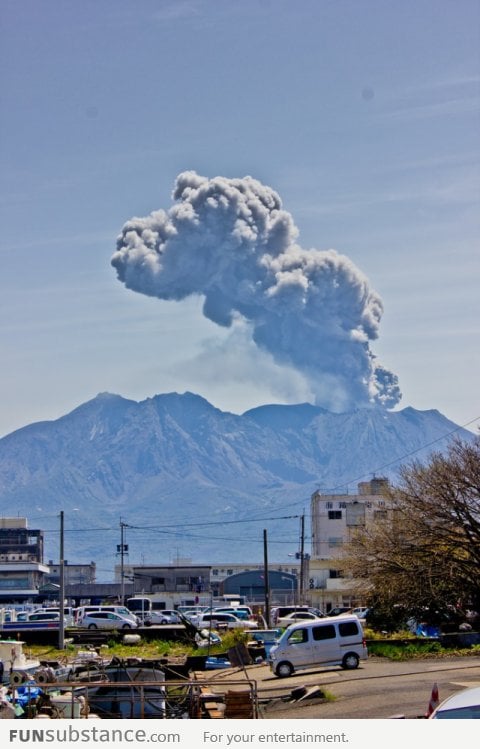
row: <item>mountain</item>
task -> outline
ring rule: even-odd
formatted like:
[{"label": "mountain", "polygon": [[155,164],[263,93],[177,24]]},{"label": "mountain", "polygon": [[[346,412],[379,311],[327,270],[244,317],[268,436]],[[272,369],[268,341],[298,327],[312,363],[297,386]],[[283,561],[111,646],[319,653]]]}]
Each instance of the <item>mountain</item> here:
[{"label": "mountain", "polygon": [[125,523],[130,563],[167,563],[175,556],[191,557],[194,562],[262,561],[262,529],[268,529],[270,560],[281,560],[298,549],[299,514],[308,514],[311,493],[318,489],[326,493],[354,493],[359,480],[367,480],[375,473],[393,478],[400,464],[412,455],[423,460],[432,449],[443,450],[453,433],[468,438],[473,436],[434,410],[420,412],[410,407],[394,413],[374,408],[336,415],[309,404],[261,406],[239,415],[221,411],[196,394],[161,394],[140,403],[104,392],[56,421],[33,423],[0,439],[0,515],[28,517],[29,527],[46,529],[46,557],[58,560],[58,517],[61,509],[65,514],[65,555],[70,562],[97,561],[99,579],[112,579],[117,545],[120,541],[120,522]]}]

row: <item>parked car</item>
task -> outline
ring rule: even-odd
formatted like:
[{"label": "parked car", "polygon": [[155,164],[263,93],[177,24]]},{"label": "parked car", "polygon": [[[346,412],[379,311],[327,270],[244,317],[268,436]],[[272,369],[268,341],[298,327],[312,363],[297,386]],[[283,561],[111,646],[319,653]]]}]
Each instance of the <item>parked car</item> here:
[{"label": "parked car", "polygon": [[115,613],[133,620],[135,623],[140,624],[141,622],[140,618],[135,613],[130,611],[127,607],[122,605],[105,604],[103,605],[83,605],[74,610],[75,623],[77,623],[87,614],[98,611]]},{"label": "parked car", "polygon": [[322,618],[310,621],[297,622],[285,630],[277,643],[270,648],[269,663],[272,672],[279,677],[290,677],[294,672],[314,668],[320,666],[340,666],[345,669],[354,669],[358,667],[360,660],[367,658],[368,653],[361,623],[357,616],[350,615]]},{"label": "parked car", "polygon": [[231,629],[258,629],[258,623],[248,620],[242,620],[231,613],[217,612],[216,612],[202,614],[197,620],[192,619],[192,622],[198,627],[202,629],[208,629],[210,626],[214,629],[220,628]]},{"label": "parked car", "polygon": [[186,605],[178,605],[176,610],[183,615],[193,612],[197,614],[207,611],[208,607],[207,606],[193,605],[188,606]]},{"label": "parked car", "polygon": [[198,624],[197,623],[201,616],[203,612],[201,611],[195,610],[191,609],[193,610],[188,610],[180,611],[179,609],[179,613],[194,624]]},{"label": "parked car", "polygon": [[271,610],[271,621],[274,626],[278,625],[278,620],[294,612],[299,611],[306,611],[314,614],[320,617],[325,616],[319,609],[311,607],[304,605],[291,605],[289,606],[283,606],[273,607]]},{"label": "parked car", "polygon": [[434,711],[429,717],[432,719],[480,719],[480,686],[475,686],[460,691],[443,701]]},{"label": "parked car", "polygon": [[44,622],[59,621],[60,617],[59,613],[49,612],[44,612],[36,611],[28,615],[24,621],[33,622],[46,621]]},{"label": "parked car", "polygon": [[251,607],[241,606],[239,607],[216,607],[212,609],[208,609],[205,613],[227,613],[232,614],[238,618],[242,620],[254,620],[253,614],[250,608]]},{"label": "parked car", "polygon": [[331,609],[331,610],[327,612],[327,616],[329,617],[352,613],[352,609],[348,607],[335,607]]},{"label": "parked car", "polygon": [[153,610],[145,616],[144,621],[145,626],[157,625],[176,624],[182,623],[181,617],[176,610]]},{"label": "parked car", "polygon": [[304,620],[315,620],[321,618],[315,614],[309,611],[297,610],[277,620],[277,626],[283,628],[287,627],[296,622]]},{"label": "parked car", "polygon": [[250,642],[263,646],[265,650],[265,656],[268,658],[271,648],[276,645],[282,633],[280,627],[275,629],[263,630],[256,630],[249,633]]},{"label": "parked car", "polygon": [[78,621],[78,625],[90,629],[130,629],[138,627],[137,621],[130,615],[129,617],[114,612],[102,611],[91,611],[82,616]]},{"label": "parked car", "polygon": [[252,610],[249,606],[243,605],[236,606],[216,606],[212,609],[208,609],[205,613],[210,613],[210,611],[219,612],[232,613],[239,618],[246,619],[253,619],[253,614]]},{"label": "parked car", "polygon": [[[74,619],[73,608],[69,607],[64,607],[64,624],[67,626],[72,626],[74,623]],[[56,614],[60,617],[60,611],[59,607],[55,607],[44,607],[37,609],[32,613],[38,614],[42,613],[43,614],[47,613],[50,614]]]}]

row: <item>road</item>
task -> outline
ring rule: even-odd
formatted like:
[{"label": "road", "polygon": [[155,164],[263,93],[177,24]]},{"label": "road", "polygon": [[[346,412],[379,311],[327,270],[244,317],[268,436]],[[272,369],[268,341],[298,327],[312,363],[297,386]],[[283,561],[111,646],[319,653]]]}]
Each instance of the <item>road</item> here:
[{"label": "road", "polygon": [[[260,717],[264,719],[355,719],[359,718],[374,719],[390,718],[397,715],[407,718],[422,717],[427,709],[434,683],[438,685],[440,701],[464,687],[480,685],[480,656],[464,657],[453,657],[395,662],[373,656],[356,670],[326,669],[304,672],[282,679],[274,677],[266,665],[248,666],[247,671],[249,678],[256,681],[260,704]],[[312,687],[318,685],[333,698],[327,701],[315,699],[294,702],[290,699],[292,690],[301,686]],[[225,679],[233,675],[230,669],[225,675]],[[220,677],[217,671],[215,678]]]}]

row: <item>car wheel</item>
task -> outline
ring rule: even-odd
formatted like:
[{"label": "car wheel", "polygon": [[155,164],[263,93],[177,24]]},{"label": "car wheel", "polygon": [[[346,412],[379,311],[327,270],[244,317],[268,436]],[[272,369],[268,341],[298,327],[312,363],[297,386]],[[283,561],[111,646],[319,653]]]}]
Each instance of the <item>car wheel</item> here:
[{"label": "car wheel", "polygon": [[356,669],[359,664],[359,656],[355,653],[348,653],[343,657],[342,664],[343,669]]},{"label": "car wheel", "polygon": [[89,625],[88,624],[88,629],[97,629],[97,625],[93,623]]},{"label": "car wheel", "polygon": [[286,661],[279,663],[276,669],[276,675],[282,678],[288,677],[292,675],[294,670],[292,664]]},{"label": "car wheel", "polygon": [[149,620],[145,620],[143,623],[144,626],[148,627],[152,626],[152,622]]},{"label": "car wheel", "polygon": [[124,624],[122,627],[122,629],[130,629],[131,627],[132,626],[128,624]]}]

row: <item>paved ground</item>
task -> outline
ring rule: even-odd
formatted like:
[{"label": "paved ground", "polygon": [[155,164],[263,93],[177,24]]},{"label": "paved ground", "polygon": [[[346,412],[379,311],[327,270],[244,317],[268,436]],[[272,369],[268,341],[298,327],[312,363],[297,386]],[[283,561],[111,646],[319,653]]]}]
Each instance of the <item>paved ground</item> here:
[{"label": "paved ground", "polygon": [[[284,679],[275,678],[266,665],[249,666],[246,670],[248,677],[256,682],[259,699],[261,717],[265,719],[364,718],[388,718],[397,715],[413,718],[421,717],[426,711],[434,682],[438,686],[441,701],[465,686],[480,686],[480,656],[393,662],[373,656],[357,670],[327,669],[303,672]],[[327,701],[316,698],[294,702],[291,698],[292,690],[302,686],[309,688],[318,685],[331,697]],[[219,682],[230,677],[240,678],[242,671],[229,669],[229,671],[205,672],[205,676]],[[216,684],[215,691],[220,691]]]}]

